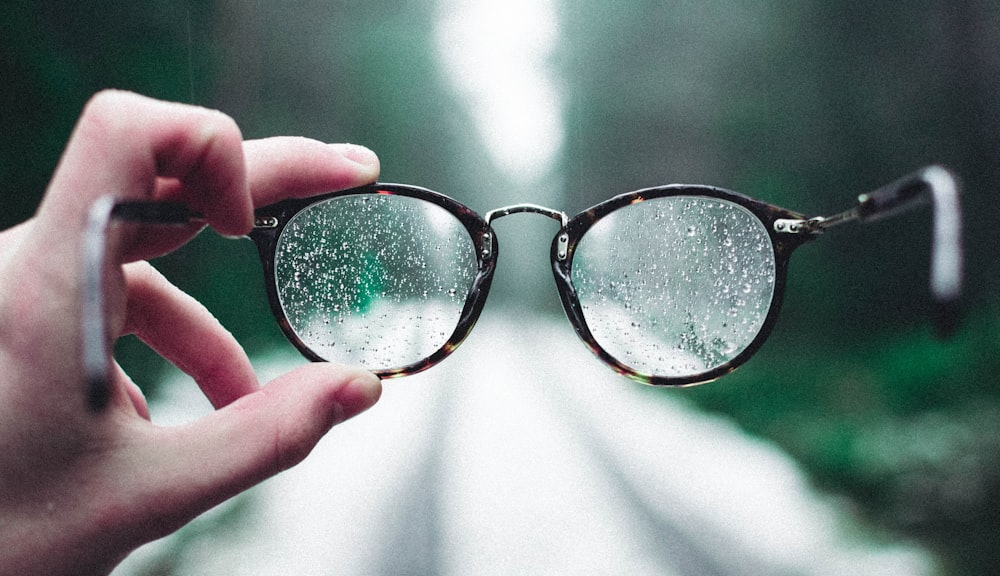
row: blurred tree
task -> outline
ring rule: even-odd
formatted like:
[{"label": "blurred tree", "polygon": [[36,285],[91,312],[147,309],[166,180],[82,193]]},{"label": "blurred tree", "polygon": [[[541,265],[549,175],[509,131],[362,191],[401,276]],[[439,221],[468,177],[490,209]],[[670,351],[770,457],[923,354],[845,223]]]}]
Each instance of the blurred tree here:
[{"label": "blurred tree", "polygon": [[160,98],[186,101],[192,98],[192,78],[204,64],[202,53],[192,50],[192,32],[206,3],[194,0],[181,4],[159,0],[138,4],[103,0],[86,3],[47,1],[12,0],[0,6],[0,31],[3,47],[0,57],[0,75],[4,80],[0,95],[3,113],[0,134],[0,174],[6,190],[6,208],[0,219],[4,228],[32,214],[83,104],[97,90],[110,87],[129,89]]}]

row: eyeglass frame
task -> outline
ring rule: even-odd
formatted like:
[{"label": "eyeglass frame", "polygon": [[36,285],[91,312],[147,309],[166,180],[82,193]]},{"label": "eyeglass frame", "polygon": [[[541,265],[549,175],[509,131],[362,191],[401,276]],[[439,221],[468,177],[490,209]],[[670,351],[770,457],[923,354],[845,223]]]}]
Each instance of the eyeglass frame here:
[{"label": "eyeglass frame", "polygon": [[[617,373],[652,386],[686,386],[711,382],[735,370],[757,353],[774,329],[782,304],[791,254],[799,247],[817,238],[826,229],[852,221],[872,222],[930,201],[934,211],[930,288],[938,309],[934,322],[939,335],[948,335],[956,327],[963,270],[960,186],[953,172],[933,164],[867,194],[858,195],[858,206],[832,216],[812,218],[727,189],[712,186],[676,184],[647,188],[614,196],[570,218],[563,212],[533,204],[518,204],[492,210],[482,216],[448,196],[419,186],[381,183],[299,199],[289,199],[256,209],[254,228],[246,235],[255,243],[265,276],[265,287],[272,312],[285,337],[310,361],[325,361],[297,336],[279,300],[275,268],[278,240],[289,221],[306,207],[335,198],[362,194],[406,196],[434,204],[452,214],[468,232],[476,250],[477,270],[456,326],[448,340],[430,356],[402,367],[372,371],[381,378],[395,378],[415,374],[438,364],[458,348],[473,329],[485,305],[497,263],[498,245],[492,222],[515,212],[540,214],[559,221],[561,226],[551,244],[550,257],[553,275],[563,308],[577,335],[596,356]],[[754,339],[733,358],[705,372],[687,376],[664,376],[639,373],[610,354],[598,343],[588,327],[572,279],[573,255],[586,232],[605,216],[628,205],[653,199],[682,196],[724,200],[745,208],[765,226],[775,254],[774,289],[769,309]],[[112,220],[182,226],[202,219],[179,203],[148,201],[115,202],[109,195],[95,202],[90,213],[84,247],[83,355],[90,407],[100,410],[108,401],[108,355],[102,308],[101,270],[105,232]]]}]

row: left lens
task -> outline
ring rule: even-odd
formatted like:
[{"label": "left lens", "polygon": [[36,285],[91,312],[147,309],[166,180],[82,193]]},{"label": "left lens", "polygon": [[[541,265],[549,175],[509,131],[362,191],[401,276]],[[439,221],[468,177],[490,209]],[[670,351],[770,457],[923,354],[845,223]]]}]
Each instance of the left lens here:
[{"label": "left lens", "polygon": [[746,208],[728,200],[699,196],[672,196],[642,200],[615,210],[594,223],[578,242],[572,264],[572,278],[587,327],[598,344],[609,354],[641,376],[690,377],[706,373],[727,364],[750,346],[765,323],[775,292],[776,265],[773,246],[764,224]]},{"label": "left lens", "polygon": [[387,371],[418,363],[441,349],[454,332],[477,271],[477,258],[472,238],[461,222],[450,212],[430,202],[406,196],[383,194],[361,194],[331,198],[306,207],[291,218],[279,237],[275,258],[275,278],[279,301],[291,329],[308,348],[325,360],[363,366],[374,371]]}]

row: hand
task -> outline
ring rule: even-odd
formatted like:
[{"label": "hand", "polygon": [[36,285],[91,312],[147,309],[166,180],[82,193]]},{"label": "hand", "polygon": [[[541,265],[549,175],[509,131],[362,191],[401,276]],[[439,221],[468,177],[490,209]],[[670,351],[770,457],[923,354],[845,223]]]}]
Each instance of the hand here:
[{"label": "hand", "polygon": [[285,137],[245,142],[233,121],[219,112],[152,100],[129,93],[105,92],[94,97],[83,112],[35,218],[0,234],[0,542],[0,574],[106,574],[136,546],[170,533],[209,508],[303,459],[330,427],[370,407],[380,397],[380,382],[368,372],[326,364],[309,364],[260,388],[244,350],[205,308],[165,280],[142,259],[171,251],[191,238],[198,229],[116,224],[107,247],[114,261],[104,270],[109,338],[132,332],[195,379],[218,411],[189,425],[173,428],[154,427],[141,392],[117,366],[112,375],[110,404],[104,411],[87,410],[81,364],[81,244],[87,211],[96,198],[111,193],[119,199],[171,199],[186,203],[223,235],[242,235],[252,227],[253,208],[280,200],[357,186],[376,180],[378,159],[366,148]]}]

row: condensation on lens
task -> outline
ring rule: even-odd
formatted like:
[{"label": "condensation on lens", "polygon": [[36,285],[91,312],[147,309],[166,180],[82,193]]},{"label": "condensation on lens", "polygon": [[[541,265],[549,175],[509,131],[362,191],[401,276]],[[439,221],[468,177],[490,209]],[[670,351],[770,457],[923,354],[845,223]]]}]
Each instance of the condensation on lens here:
[{"label": "condensation on lens", "polygon": [[474,242],[458,218],[435,204],[407,196],[370,194],[337,197],[314,204],[293,216],[278,239],[275,269],[278,297],[291,328],[308,347],[325,360],[363,366],[371,370],[388,370],[419,362],[436,352],[447,342],[457,325],[477,270]]},{"label": "condensation on lens", "polygon": [[773,299],[776,271],[774,249],[764,224],[744,207],[729,201],[706,197],[676,196],[645,200],[616,210],[595,223],[579,241],[574,257],[572,275],[586,323],[598,343],[612,356],[635,371],[648,376],[688,377],[703,374],[732,360],[750,345],[763,326]]}]

